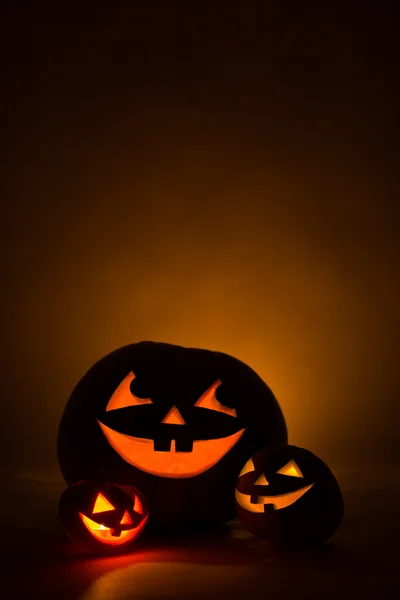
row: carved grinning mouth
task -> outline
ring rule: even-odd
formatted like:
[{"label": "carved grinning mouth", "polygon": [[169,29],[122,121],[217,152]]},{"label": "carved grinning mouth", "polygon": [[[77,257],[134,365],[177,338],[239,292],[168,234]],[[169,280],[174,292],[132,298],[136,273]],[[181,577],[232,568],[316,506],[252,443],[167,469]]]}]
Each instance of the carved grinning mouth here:
[{"label": "carved grinning mouth", "polygon": [[138,536],[147,521],[148,515],[135,527],[131,526],[123,529],[120,527],[117,529],[110,528],[100,524],[92,520],[83,514],[79,513],[81,519],[86,528],[88,529],[93,537],[102,542],[112,545],[119,545],[131,540]]},{"label": "carved grinning mouth", "polygon": [[167,448],[161,451],[155,447],[154,440],[126,435],[110,428],[98,420],[97,421],[109,443],[124,460],[133,466],[143,471],[157,475],[161,473],[166,477],[193,477],[211,468],[236,444],[244,432],[244,428],[229,436],[222,438],[193,441],[192,451],[179,451],[173,438]]},{"label": "carved grinning mouth", "polygon": [[238,504],[247,511],[260,513],[264,512],[264,506],[272,504],[275,511],[277,510],[283,509],[291,505],[301,498],[314,484],[312,483],[296,491],[274,496],[265,496],[261,495],[257,496],[257,502],[255,503],[251,502],[250,496],[242,493],[235,489],[235,497]]}]

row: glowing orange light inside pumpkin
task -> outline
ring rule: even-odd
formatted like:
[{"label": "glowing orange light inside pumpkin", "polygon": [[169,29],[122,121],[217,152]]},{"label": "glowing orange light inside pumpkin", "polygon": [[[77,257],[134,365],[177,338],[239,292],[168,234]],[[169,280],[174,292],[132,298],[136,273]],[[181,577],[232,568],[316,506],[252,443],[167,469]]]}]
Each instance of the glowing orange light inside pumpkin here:
[{"label": "glowing orange light inside pumpkin", "polygon": [[[112,448],[128,463],[141,470],[158,476],[172,478],[184,478],[197,476],[214,466],[224,455],[228,453],[239,440],[244,432],[244,428],[229,436],[210,440],[194,440],[192,452],[176,452],[175,439],[171,444],[171,450],[166,452],[154,451],[154,441],[149,439],[131,436],[115,431],[98,420],[98,424]],[[131,394],[130,384],[136,376],[131,371],[120,384],[111,397],[107,405],[106,411],[147,403],[151,403],[151,399],[140,399]],[[217,388],[222,382],[218,379],[200,397],[194,406],[223,413],[237,418],[236,409],[226,407],[217,400],[215,393]],[[172,407],[162,421],[164,423],[185,425],[185,422],[177,407]]]},{"label": "glowing orange light inside pumpkin", "polygon": [[177,407],[173,406],[169,412],[167,414],[162,420],[161,422],[167,424],[177,424],[184,425],[186,424],[182,416]]},{"label": "glowing orange light inside pumpkin", "polygon": [[127,530],[123,530],[117,535],[113,535],[113,529],[104,526],[104,525],[97,523],[81,513],[79,514],[83,522],[94,538],[104,543],[111,545],[120,545],[132,540],[139,535],[147,519],[147,517],[142,521],[138,527]]},{"label": "glowing orange light inside pumpkin", "polygon": [[130,516],[127,510],[124,514],[120,523],[121,525],[125,525],[132,524],[132,521]]},{"label": "glowing orange light inside pumpkin", "polygon": [[274,510],[280,510],[286,508],[294,503],[304,495],[315,484],[313,484],[303,487],[298,490],[284,494],[272,496],[265,496],[261,495],[257,496],[256,504],[251,501],[251,496],[247,494],[244,494],[235,489],[235,497],[237,502],[241,507],[250,512],[256,512],[260,513],[264,512],[264,507],[267,503],[273,505]]},{"label": "glowing orange light inside pumpkin", "polygon": [[134,511],[140,514],[143,514],[143,507],[141,502],[138,496],[136,494],[135,496],[134,505],[133,507]]},{"label": "glowing orange light inside pumpkin", "polygon": [[240,473],[239,477],[240,477],[250,472],[251,472],[255,471],[255,467],[252,459],[249,459],[245,464]]},{"label": "glowing orange light inside pumpkin", "polygon": [[99,493],[96,499],[96,501],[92,512],[95,514],[100,512],[104,512],[108,511],[115,510],[115,507],[100,493]]},{"label": "glowing orange light inside pumpkin", "polygon": [[226,414],[233,417],[237,417],[237,413],[235,409],[227,407],[221,404],[216,397],[216,389],[222,384],[221,380],[217,380],[211,387],[207,389],[204,393],[196,402],[194,406],[199,407],[205,408]]},{"label": "glowing orange light inside pumpkin", "polygon": [[269,484],[264,474],[261,474],[256,480],[254,483],[256,485],[269,485]]},{"label": "glowing orange light inside pumpkin", "polygon": [[107,411],[130,406],[137,406],[147,404],[152,404],[152,400],[150,398],[146,398],[142,399],[132,394],[130,390],[130,385],[132,381],[137,377],[132,371],[122,381],[114,392],[112,396],[109,401],[106,409]]},{"label": "glowing orange light inside pumpkin", "polygon": [[[251,495],[242,493],[236,488],[235,491],[235,497],[238,504],[247,511],[255,513],[263,513],[265,504],[271,504],[275,510],[279,510],[288,507],[302,497],[314,484],[309,485],[289,493],[272,496],[258,495],[255,503],[251,500]],[[276,472],[288,476],[303,478],[303,474],[294,460],[291,460]],[[252,458],[244,466],[239,476],[240,477],[250,472],[256,471]],[[254,485],[270,485],[263,473],[254,481]]]},{"label": "glowing orange light inside pumpkin", "polygon": [[287,464],[277,471],[277,473],[289,476],[303,478],[303,475],[300,469],[294,460],[290,460]]},{"label": "glowing orange light inside pumpkin", "polygon": [[175,478],[186,477],[192,477],[204,472],[216,464],[238,441],[243,434],[245,430],[244,428],[228,437],[212,440],[202,440],[194,441],[192,452],[183,453],[175,451],[175,445],[171,443],[171,450],[167,452],[155,452],[153,441],[148,439],[133,437],[115,431],[98,421],[101,428],[109,443],[126,462],[146,472],[163,477]]},{"label": "glowing orange light inside pumpkin", "polygon": [[[95,521],[82,513],[78,513],[86,527],[96,539],[107,544],[114,545],[123,544],[136,538],[143,528],[147,520],[147,515],[143,520],[136,528],[124,529],[115,534],[114,528],[107,527],[101,523]],[[93,514],[115,510],[115,507],[109,502],[105,496],[99,493],[96,499],[93,511]],[[129,511],[125,511],[119,525],[132,525],[132,520]],[[141,502],[137,495],[134,496],[134,510],[140,514],[143,514],[143,507]]]}]

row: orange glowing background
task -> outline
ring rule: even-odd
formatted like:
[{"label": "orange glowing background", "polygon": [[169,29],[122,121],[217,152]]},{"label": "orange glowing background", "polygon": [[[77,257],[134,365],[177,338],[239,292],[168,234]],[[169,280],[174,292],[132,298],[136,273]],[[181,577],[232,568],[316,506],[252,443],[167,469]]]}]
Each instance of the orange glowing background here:
[{"label": "orange glowing background", "polygon": [[300,33],[296,23],[274,13],[267,22],[233,12],[229,21],[219,12],[199,24],[188,12],[177,19],[164,6],[156,17],[144,8],[140,26],[133,17],[85,18],[72,31],[65,20],[20,21],[9,44],[7,78],[8,126],[4,138],[7,209],[3,215],[2,236],[3,254],[2,435],[4,467],[57,469],[55,448],[58,422],[72,388],[92,363],[116,347],[143,339],[216,349],[235,355],[252,366],[272,388],[286,416],[290,442],[307,447],[331,462],[367,461],[378,456],[394,459],[399,415],[398,352],[399,315],[398,270],[398,207],[394,192],[395,166],[392,119],[398,107],[392,98],[390,61],[377,54],[372,31],[357,30],[350,15],[348,22],[325,19],[322,33],[304,23]]}]

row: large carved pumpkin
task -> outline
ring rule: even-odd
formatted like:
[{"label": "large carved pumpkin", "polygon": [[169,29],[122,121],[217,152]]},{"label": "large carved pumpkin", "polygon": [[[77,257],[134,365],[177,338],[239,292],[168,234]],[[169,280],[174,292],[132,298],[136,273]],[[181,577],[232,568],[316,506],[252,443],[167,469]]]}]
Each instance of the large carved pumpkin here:
[{"label": "large carved pumpkin", "polygon": [[250,367],[228,355],[212,351],[179,347],[163,343],[143,342],[118,349],[97,362],[77,385],[64,411],[59,430],[58,453],[61,468],[67,483],[88,479],[130,484],[140,489],[148,499],[150,512],[149,526],[204,527],[228,520],[234,516],[234,488],[241,466],[259,448],[287,442],[286,426],[280,408],[270,389]]}]

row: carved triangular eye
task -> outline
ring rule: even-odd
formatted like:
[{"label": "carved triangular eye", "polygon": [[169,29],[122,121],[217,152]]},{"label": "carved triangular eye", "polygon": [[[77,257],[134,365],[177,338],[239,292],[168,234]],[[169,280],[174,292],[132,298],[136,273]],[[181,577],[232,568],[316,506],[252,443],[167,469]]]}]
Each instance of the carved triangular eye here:
[{"label": "carved triangular eye", "polygon": [[143,509],[142,504],[138,496],[136,494],[133,509],[136,512],[140,514],[143,514]]},{"label": "carved triangular eye", "polygon": [[130,516],[128,512],[129,511],[126,511],[123,516],[121,521],[120,522],[121,525],[125,525],[132,524],[132,521]]},{"label": "carved triangular eye", "polygon": [[217,380],[202,395],[196,402],[193,406],[204,408],[229,415],[230,416],[237,418],[237,413],[235,409],[225,406],[219,402],[216,396],[216,389],[222,384],[221,380]]},{"label": "carved triangular eye", "polygon": [[92,514],[95,514],[100,512],[104,512],[108,511],[115,510],[115,507],[100,493],[99,493],[96,499]]},{"label": "carved triangular eye", "polygon": [[249,459],[244,466],[239,476],[240,477],[250,472],[251,472],[255,471],[255,467],[252,459]]},{"label": "carved triangular eye", "polygon": [[276,472],[279,474],[288,475],[286,476],[298,477],[303,478],[303,475],[300,469],[293,459],[291,460],[279,470]]}]

